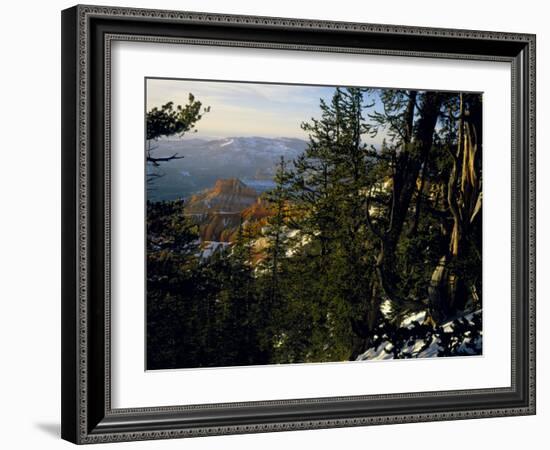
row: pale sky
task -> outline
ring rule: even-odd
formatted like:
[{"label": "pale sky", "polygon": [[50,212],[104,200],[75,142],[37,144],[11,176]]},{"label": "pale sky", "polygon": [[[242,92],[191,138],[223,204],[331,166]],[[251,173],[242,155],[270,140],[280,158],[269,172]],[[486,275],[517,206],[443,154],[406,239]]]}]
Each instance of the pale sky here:
[{"label": "pale sky", "polygon": [[308,138],[299,125],[304,121],[308,121],[313,117],[318,118],[320,114],[319,103],[320,98],[330,101],[335,87],[228,82],[176,80],[170,79],[147,79],[147,111],[156,106],[158,107],[170,101],[184,106],[187,102],[189,93],[193,93],[196,99],[202,102],[203,107],[210,106],[211,110],[196,125],[197,133],[188,133],[196,137],[224,137],[247,136]]}]

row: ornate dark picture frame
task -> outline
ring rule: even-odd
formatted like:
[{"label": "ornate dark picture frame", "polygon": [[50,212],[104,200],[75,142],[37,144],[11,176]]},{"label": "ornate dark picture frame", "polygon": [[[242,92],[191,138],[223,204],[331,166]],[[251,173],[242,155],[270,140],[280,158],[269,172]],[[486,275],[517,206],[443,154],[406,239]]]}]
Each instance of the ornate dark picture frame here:
[{"label": "ornate dark picture frame", "polygon": [[[62,12],[62,437],[74,443],[91,443],[382,424],[535,414],[535,36],[528,34],[442,29],[336,22],[90,6],[76,6]],[[510,62],[512,70],[512,298],[511,387],[499,388],[379,395],[128,409],[113,409],[111,405],[110,302],[110,55],[111,43],[116,40],[282,49]]]}]

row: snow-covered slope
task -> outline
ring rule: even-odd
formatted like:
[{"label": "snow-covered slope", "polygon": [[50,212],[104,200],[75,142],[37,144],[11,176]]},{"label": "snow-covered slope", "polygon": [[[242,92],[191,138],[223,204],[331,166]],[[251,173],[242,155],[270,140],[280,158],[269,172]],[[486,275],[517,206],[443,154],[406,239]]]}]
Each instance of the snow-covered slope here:
[{"label": "snow-covered slope", "polygon": [[400,358],[423,358],[443,356],[464,356],[481,354],[482,348],[482,338],[481,321],[482,311],[478,310],[449,321],[435,329],[422,324],[426,317],[426,310],[406,317],[395,330],[381,327],[380,334],[375,336],[374,345],[358,356],[355,360],[380,360]]}]

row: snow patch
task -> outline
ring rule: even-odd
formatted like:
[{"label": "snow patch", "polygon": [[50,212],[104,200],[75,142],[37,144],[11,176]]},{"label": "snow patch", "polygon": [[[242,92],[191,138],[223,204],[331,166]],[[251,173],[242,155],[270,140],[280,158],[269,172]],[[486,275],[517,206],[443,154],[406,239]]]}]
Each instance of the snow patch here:
[{"label": "snow patch", "polygon": [[229,145],[233,143],[234,141],[233,139],[229,139],[229,140],[219,145],[220,147],[224,147]]},{"label": "snow patch", "polygon": [[420,312],[414,313],[408,316],[404,319],[402,321],[400,325],[401,328],[407,328],[409,329],[413,327],[415,322],[422,324],[426,318],[427,311],[421,311]]},{"label": "snow patch", "polygon": [[217,252],[222,251],[231,244],[227,242],[213,241],[204,241],[201,247],[200,253],[197,256],[203,261],[210,258]]},{"label": "snow patch", "polygon": [[[433,334],[427,334],[425,339],[412,339],[404,344],[398,350],[398,354],[405,355],[401,357],[422,358],[438,357],[442,349],[440,345],[442,342],[435,329]],[[455,336],[451,336],[452,341],[457,344],[456,349],[458,355],[473,355],[480,354],[482,347],[482,331],[477,334],[475,338],[472,338],[472,332],[468,330]],[[369,348],[355,359],[358,361],[394,359],[394,344],[388,340],[383,340],[377,345]],[[483,312],[480,310],[450,320],[443,324],[439,328],[445,335],[454,333],[455,321],[459,320],[473,326],[475,325],[474,318],[479,317]],[[425,321],[427,312],[421,311],[409,315],[402,320],[399,328],[414,329],[416,322],[421,324]],[[378,339],[379,335],[375,335],[373,339]],[[386,304],[385,309],[391,306]]]}]

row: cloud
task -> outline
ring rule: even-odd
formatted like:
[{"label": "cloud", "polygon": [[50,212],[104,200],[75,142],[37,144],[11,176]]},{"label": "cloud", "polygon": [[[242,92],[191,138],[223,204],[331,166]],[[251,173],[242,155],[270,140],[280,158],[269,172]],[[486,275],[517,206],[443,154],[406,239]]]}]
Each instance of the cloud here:
[{"label": "cloud", "polygon": [[[196,137],[207,136],[225,137],[236,136],[295,137],[308,138],[300,126],[302,122],[311,120],[312,117],[319,117],[320,113],[319,104],[321,99],[330,100],[335,88],[326,86],[292,85],[257,83],[167,79],[147,79],[147,110],[171,101],[177,104],[186,104],[190,92],[205,106],[209,106],[212,110],[203,116],[197,127]],[[382,137],[378,136],[372,143],[381,143]],[[379,102],[378,93],[373,98]]]},{"label": "cloud", "polygon": [[199,133],[209,135],[252,135],[306,137],[300,127],[301,122],[318,114],[319,98],[328,97],[333,93],[333,88],[313,86],[262,84],[254,83],[223,82],[180,80],[147,79],[147,109],[172,101],[177,104],[187,104],[189,92],[204,105],[211,107],[211,112],[205,115],[197,125]]}]

